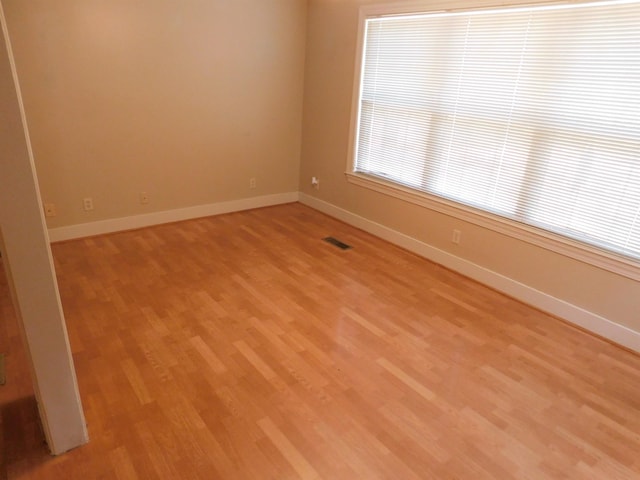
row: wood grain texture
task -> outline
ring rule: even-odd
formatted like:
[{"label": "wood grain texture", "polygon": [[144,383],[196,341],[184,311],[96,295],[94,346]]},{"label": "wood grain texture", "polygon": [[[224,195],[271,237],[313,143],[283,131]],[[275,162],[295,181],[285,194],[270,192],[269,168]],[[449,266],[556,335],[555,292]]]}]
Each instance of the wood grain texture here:
[{"label": "wood grain texture", "polygon": [[[15,479],[475,479],[640,479],[640,357],[592,336],[463,277],[301,205],[291,204],[56,244],[53,251],[91,443],[54,459],[47,455],[36,420],[36,408],[5,282],[0,290],[0,349],[7,354],[7,386],[0,387],[2,459],[2,478]],[[330,235],[354,247],[345,252],[321,240]]]}]

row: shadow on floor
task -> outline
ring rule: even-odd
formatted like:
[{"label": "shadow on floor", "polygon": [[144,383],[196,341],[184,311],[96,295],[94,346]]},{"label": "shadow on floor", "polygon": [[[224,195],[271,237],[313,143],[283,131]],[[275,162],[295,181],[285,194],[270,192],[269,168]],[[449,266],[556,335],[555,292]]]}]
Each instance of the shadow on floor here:
[{"label": "shadow on floor", "polygon": [[35,396],[31,395],[26,397],[0,404],[0,480],[8,480],[10,472],[12,477],[28,470],[48,461],[52,458],[49,452],[41,426]]}]

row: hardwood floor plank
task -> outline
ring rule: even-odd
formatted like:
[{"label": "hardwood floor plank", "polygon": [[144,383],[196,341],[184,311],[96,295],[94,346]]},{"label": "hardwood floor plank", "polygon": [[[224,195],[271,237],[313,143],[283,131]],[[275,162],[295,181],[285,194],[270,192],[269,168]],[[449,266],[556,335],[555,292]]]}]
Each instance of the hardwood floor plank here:
[{"label": "hardwood floor plank", "polygon": [[280,452],[288,461],[303,480],[312,480],[320,478],[317,472],[292,443],[291,443],[286,435],[282,433],[269,417],[258,420],[258,424]]},{"label": "hardwood floor plank", "polygon": [[115,477],[119,480],[134,480],[139,478],[128,452],[124,447],[119,447],[110,452],[109,456],[115,472]]},{"label": "hardwood floor plank", "polygon": [[409,375],[404,371],[391,362],[384,358],[379,358],[376,362],[403,383],[421,396],[426,400],[429,401],[433,400],[436,396],[435,394],[421,383]]},{"label": "hardwood floor plank", "polygon": [[190,341],[196,350],[204,359],[209,366],[210,366],[214,373],[219,375],[224,373],[228,370],[225,365],[203,340],[200,336],[191,337]]}]

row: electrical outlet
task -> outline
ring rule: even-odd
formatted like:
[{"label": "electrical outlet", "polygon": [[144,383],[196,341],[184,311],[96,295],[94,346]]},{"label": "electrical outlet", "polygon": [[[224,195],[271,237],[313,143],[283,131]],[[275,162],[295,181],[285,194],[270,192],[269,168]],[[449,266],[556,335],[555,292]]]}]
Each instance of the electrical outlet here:
[{"label": "electrical outlet", "polygon": [[94,208],[93,201],[91,197],[87,197],[83,199],[83,206],[85,211],[92,211]]},{"label": "electrical outlet", "polygon": [[139,198],[140,204],[148,204],[149,202],[149,196],[147,192],[140,192]]},{"label": "electrical outlet", "polygon": [[45,203],[44,206],[45,217],[55,217],[57,214],[56,208],[55,204],[51,203]]},{"label": "electrical outlet", "polygon": [[249,188],[251,189],[255,189],[257,185],[257,181],[255,177],[253,177],[249,179]]},{"label": "electrical outlet", "polygon": [[320,181],[318,177],[313,176],[311,180],[311,186],[317,190],[319,190],[320,186]]},{"label": "electrical outlet", "polygon": [[460,244],[461,238],[461,231],[457,229],[454,229],[452,235],[452,243],[456,244],[456,245]]}]

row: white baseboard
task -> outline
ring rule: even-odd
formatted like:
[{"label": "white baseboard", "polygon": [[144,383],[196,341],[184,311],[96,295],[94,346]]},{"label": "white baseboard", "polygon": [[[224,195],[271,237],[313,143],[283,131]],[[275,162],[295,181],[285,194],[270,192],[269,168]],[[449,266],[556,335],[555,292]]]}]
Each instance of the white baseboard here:
[{"label": "white baseboard", "polygon": [[404,234],[306,194],[300,192],[299,201],[304,204],[372,234],[455,271],[541,310],[561,318],[636,352],[640,352],[640,333],[582,308],[557,298],[483,267],[444,251]]},{"label": "white baseboard", "polygon": [[285,193],[263,196],[183,208],[125,217],[49,229],[48,233],[51,242],[61,241],[139,228],[173,222],[221,214],[294,202],[298,201],[298,191]]}]

